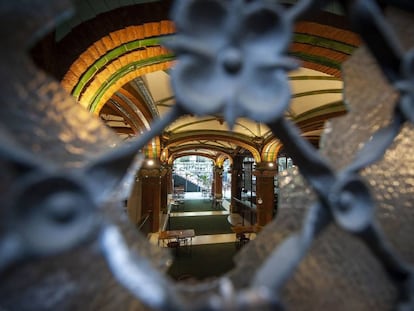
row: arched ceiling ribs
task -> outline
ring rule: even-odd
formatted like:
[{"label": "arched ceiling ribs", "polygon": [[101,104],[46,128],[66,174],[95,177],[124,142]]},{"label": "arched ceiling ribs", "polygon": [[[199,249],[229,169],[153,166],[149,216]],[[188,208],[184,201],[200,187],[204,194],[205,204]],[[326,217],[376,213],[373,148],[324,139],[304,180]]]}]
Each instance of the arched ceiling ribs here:
[{"label": "arched ceiling ribs", "polygon": [[147,104],[145,100],[142,96],[136,89],[133,84],[136,79],[135,79],[130,82],[124,85],[121,89],[121,91],[125,92],[125,95],[133,100],[135,104],[145,117],[148,121],[154,119],[153,114],[150,108]]},{"label": "arched ceiling ribs", "polygon": [[[62,80],[62,84],[73,96],[79,100],[89,85],[93,83],[94,79],[99,78],[107,67],[114,69],[121,64],[117,64],[121,59],[123,64],[132,64],[138,60],[152,57],[153,55],[149,54],[145,55],[145,52],[155,47],[160,47],[161,40],[167,38],[162,36],[150,38],[150,39],[143,38],[121,43],[112,41],[110,34],[96,42],[92,42],[90,47],[73,63]],[[128,30],[124,29],[119,32],[125,32]],[[127,35],[132,36],[129,32]]]},{"label": "arched ceiling ribs", "polygon": [[210,146],[202,146],[195,144],[186,144],[184,145],[183,145],[173,149],[169,149],[170,151],[170,155],[172,158],[176,158],[177,156],[182,154],[184,153],[188,155],[196,155],[207,154],[214,155],[214,159],[221,155],[226,158],[230,158],[232,162],[233,153],[233,149],[231,150],[212,145]]},{"label": "arched ceiling ribs", "polygon": [[213,144],[223,150],[234,150],[236,147],[237,146],[233,143],[229,141],[219,140],[201,140],[199,141],[200,145],[207,146],[205,145],[209,146]]},{"label": "arched ceiling ribs", "polygon": [[237,145],[241,145],[239,143],[255,148],[256,146],[251,142],[251,138],[247,136],[238,133],[225,131],[209,130],[192,130],[194,131],[175,133],[170,135],[168,141],[168,145],[176,145],[177,142],[193,140],[198,141],[228,141]]},{"label": "arched ceiling ribs", "polygon": [[171,126],[170,125],[169,130],[171,133],[175,133],[188,127],[192,127],[192,126],[208,122],[213,121],[218,121],[218,118],[213,116],[208,116],[203,118],[202,118],[194,120],[194,121],[183,124],[175,127]]},{"label": "arched ceiling ribs", "polygon": [[140,109],[140,103],[137,99],[137,98],[133,96],[125,90],[124,89],[120,89],[117,93],[114,94],[113,98],[119,98],[125,102],[128,106],[130,111],[132,111],[135,116],[139,121],[141,125],[141,129],[140,133],[142,133],[144,129],[145,130],[149,130],[151,128],[150,121],[144,114],[145,110],[144,109]]},{"label": "arched ceiling ribs", "polygon": [[345,104],[341,101],[337,101],[308,111],[294,118],[293,120],[296,124],[296,126],[300,129],[302,133],[306,134],[306,132],[313,131],[318,129],[322,130],[326,121],[333,118],[341,116],[346,114],[347,110]]},{"label": "arched ceiling ribs", "polygon": [[326,50],[322,48],[309,47],[306,45],[299,44],[297,43],[293,43],[289,51],[289,55],[297,58],[303,61],[302,66],[321,71],[325,72],[334,76],[339,77],[341,73],[340,72],[342,62],[348,58],[348,55],[343,55],[340,53],[336,53],[332,51],[329,51],[329,55],[332,59],[325,56],[321,56]]},{"label": "arched ceiling ribs", "polygon": [[264,146],[261,153],[262,161],[268,162],[272,162],[276,161],[277,157],[277,155],[282,146],[282,144],[279,139],[275,138],[274,138]]},{"label": "arched ceiling ribs", "polygon": [[164,98],[160,100],[159,100],[155,103],[157,107],[159,106],[170,107],[174,104],[171,103],[167,104],[169,102],[175,101],[175,96],[173,95],[174,96],[170,96],[166,98]]},{"label": "arched ceiling ribs", "polygon": [[[349,25],[345,19],[342,20],[342,25],[327,25],[324,20],[318,21],[299,21],[295,23],[294,36],[297,42],[302,42],[297,38],[297,34],[301,34],[311,36],[317,39],[322,39],[327,42],[313,39],[309,42],[305,42],[319,46],[323,46],[333,50],[340,51],[346,54],[352,54],[354,51],[361,43],[360,37],[349,29]],[[340,18],[335,14],[335,21],[339,23]]]},{"label": "arched ceiling ribs", "polygon": [[[160,44],[160,38],[151,38],[152,41],[139,40],[133,46],[131,42],[126,42],[118,46],[114,46],[110,44],[111,49],[108,49],[98,60],[93,63],[87,64],[84,59],[96,59],[96,53],[91,57],[82,54],[80,58],[71,67],[62,82],[65,87],[85,106],[87,106],[93,111],[99,111],[102,106],[102,101],[108,98],[112,93],[106,94],[113,84],[120,86],[117,80],[122,80],[122,82],[129,82],[124,77],[133,71],[166,61],[172,61],[173,55],[168,55],[168,51],[160,47],[154,47],[154,44]],[[297,56],[307,62],[309,62],[311,58],[303,53]],[[340,66],[341,61],[336,65],[325,62],[324,65],[336,67]],[[154,53],[153,49],[158,49],[158,56]],[[128,64],[128,66],[123,66],[120,64]],[[166,33],[171,33],[171,28]],[[74,86],[73,81],[78,81]],[[105,43],[101,43],[105,48]],[[141,50],[133,50],[138,48]],[[125,29],[119,31],[126,31]]]},{"label": "arched ceiling ribs", "polygon": [[[303,134],[305,137],[309,132],[313,132],[317,131],[321,133],[323,130],[328,119],[324,118],[314,118],[316,119],[308,120],[302,123],[298,123],[297,126]],[[332,118],[339,116],[337,115],[331,115]]]},{"label": "arched ceiling ribs", "polygon": [[[313,142],[318,142],[321,134],[327,121],[333,118],[342,116],[347,113],[342,102],[336,102],[328,105],[323,109],[315,109],[314,111],[310,111],[298,117],[299,121],[293,120],[301,132],[303,137],[308,140],[312,137],[313,144],[315,147],[319,147]],[[273,137],[269,140],[265,141],[265,143],[261,153],[262,159],[264,161],[275,161],[280,148],[282,145],[277,137]]]},{"label": "arched ceiling ribs", "polygon": [[216,165],[220,167],[223,167],[225,161],[227,158],[230,162],[230,165],[234,164],[233,163],[233,158],[228,155],[224,154],[220,154],[220,156],[219,154],[216,160]]},{"label": "arched ceiling ribs", "polygon": [[[279,153],[283,148],[283,144],[282,143],[279,139],[275,138],[274,138],[264,146],[261,155],[262,157],[262,161],[271,162],[272,162],[276,161]],[[318,144],[320,139],[320,135],[316,135],[310,134],[306,135],[306,134],[302,136],[302,137],[312,144],[315,148],[319,148]]]},{"label": "arched ceiling ribs", "polygon": [[239,122],[236,121],[234,125],[234,127],[239,126],[241,127],[248,132],[253,136],[253,139],[261,136],[261,129],[260,124],[256,123],[256,127],[257,133],[255,133],[248,127]]},{"label": "arched ceiling ribs", "polygon": [[178,133],[170,137],[168,142],[168,146],[175,146],[189,141],[200,140],[207,140],[214,141],[219,140],[228,141],[233,143],[238,146],[242,147],[250,152],[257,163],[261,161],[260,154],[255,145],[254,146],[250,139],[251,138],[231,132],[213,131],[194,131],[182,133]]},{"label": "arched ceiling ribs", "polygon": [[115,131],[116,133],[121,134],[125,134],[129,136],[129,137],[134,136],[135,136],[136,133],[134,133],[133,129],[128,127],[123,127],[111,126],[111,129]]},{"label": "arched ceiling ribs", "polygon": [[62,79],[62,83],[77,99],[81,93],[84,87],[91,82],[94,77],[107,66],[111,66],[114,62],[124,56],[129,56],[128,63],[132,63],[135,53],[141,51],[145,50],[150,47],[160,46],[161,41],[167,38],[170,34],[174,32],[174,27],[172,21],[161,21],[157,23],[150,23],[122,28],[106,34],[97,40],[94,38],[90,38],[90,45],[84,48],[84,52],[80,55],[78,59],[75,59]]},{"label": "arched ceiling ribs", "polygon": [[102,109],[100,113],[102,115],[118,115],[119,113],[120,112],[115,109],[115,108],[110,105],[106,104]]},{"label": "arched ceiling ribs", "polygon": [[319,118],[325,117],[326,119],[331,118],[331,115],[342,115],[346,114],[347,110],[345,103],[341,100],[342,101],[337,101],[330,103],[325,104],[322,106],[312,109],[309,110],[301,114],[294,116],[293,121],[297,123],[306,122],[306,120],[312,120],[310,119],[317,117],[321,117]]},{"label": "arched ceiling ribs", "polygon": [[135,128],[137,134],[142,134],[143,132],[146,128],[146,124],[145,119],[143,120],[139,117],[140,113],[135,108],[134,110],[135,105],[127,98],[123,96],[122,95],[122,94],[118,92],[107,102],[109,102],[118,106],[121,106],[122,112],[122,116],[127,119],[131,119],[133,122],[134,130]]},{"label": "arched ceiling ribs", "polygon": [[188,144],[182,143],[182,144],[175,146],[168,145],[167,147],[171,155],[175,153],[178,153],[182,151],[193,150],[193,151],[202,150],[209,150],[220,153],[231,155],[234,150],[235,149],[229,148],[221,147],[217,145],[207,144],[190,143]]},{"label": "arched ceiling ribs", "polygon": [[304,92],[292,94],[292,98],[306,97],[315,95],[334,94],[342,94],[342,88],[338,88],[336,89],[325,89],[315,90]]},{"label": "arched ceiling ribs", "polygon": [[164,141],[164,145],[168,147],[171,150],[176,150],[185,146],[193,146],[195,150],[196,149],[209,148],[215,148],[224,152],[228,152],[232,150],[235,150],[236,146],[235,144],[228,141],[220,140],[210,140],[202,139],[198,140],[194,139],[196,140],[191,140],[185,143],[181,143],[178,145],[173,146],[170,144],[168,145],[169,141]]},{"label": "arched ceiling ribs", "polygon": [[[114,99],[110,99],[107,103],[112,109],[117,111],[119,116],[131,127],[134,133],[135,134],[139,133],[140,125],[134,117],[133,115],[126,104],[126,103],[120,100],[116,100],[116,98],[112,98]],[[110,124],[108,119],[105,119],[101,114],[101,117],[106,123],[109,127],[113,126]]]},{"label": "arched ceiling ribs", "polygon": [[81,96],[80,103],[87,104],[88,109],[95,114],[99,112],[104,102],[109,98],[120,88],[126,83],[145,73],[161,70],[163,70],[170,67],[173,56],[166,49],[159,47],[151,47],[142,51],[141,51],[134,57],[134,61],[124,66],[121,65],[125,62],[120,61],[114,68],[106,69],[104,71],[105,80],[99,82],[93,86],[90,86],[85,92],[85,97]]},{"label": "arched ceiling ribs", "polygon": [[[134,135],[141,134],[146,130],[150,128],[150,125],[146,119],[140,117],[142,114],[137,108],[133,101],[125,96],[120,92],[119,92],[111,98],[106,104],[109,105],[118,111],[119,111],[119,116],[124,120],[131,123],[129,124],[133,131]],[[144,149],[145,157],[154,158],[159,158],[160,154],[160,137],[154,137],[148,144]],[[118,134],[127,134],[131,137],[130,133],[126,131],[119,131]],[[114,126],[107,121],[106,122],[107,125],[113,128]]]},{"label": "arched ceiling ribs", "polygon": [[[119,117],[130,125],[130,130],[128,130],[128,127],[122,127],[114,125],[113,123],[106,119],[101,114],[101,117],[107,125],[119,134],[127,135],[127,139],[140,133],[142,134],[144,128],[146,124],[140,123],[140,118],[135,114],[133,109],[135,106],[131,101],[124,97],[113,96],[107,103],[113,110],[116,109],[119,113]],[[148,144],[144,149],[144,153],[145,153],[147,157],[158,158],[160,154],[160,137],[154,137]]]},{"label": "arched ceiling ribs", "polygon": [[[300,44],[306,45],[310,47],[317,47],[321,49],[331,50],[331,52],[336,52],[341,58],[343,54],[348,56],[351,55],[357,46],[356,45],[338,41],[337,39],[330,39],[321,35],[315,34],[295,32],[293,38],[293,42],[299,45]],[[329,56],[333,57],[333,53]]]},{"label": "arched ceiling ribs", "polygon": [[[208,116],[196,119],[192,119],[191,121],[184,123],[174,127],[174,125],[170,126],[168,130],[172,133],[178,133],[192,127],[203,124],[204,123],[208,123],[214,121],[218,122],[220,126],[223,125],[224,121],[223,117],[219,116]],[[261,128],[260,124],[256,123],[254,125],[256,128],[256,133],[249,128],[249,127],[242,123],[242,119],[237,119],[234,125],[234,128],[241,127],[246,133],[247,131],[249,138],[251,135],[252,139],[253,139],[257,138],[261,136]]]},{"label": "arched ceiling ribs", "polygon": [[342,82],[342,79],[341,79],[337,77],[325,75],[316,76],[314,75],[297,75],[293,76],[290,76],[289,79],[291,81],[298,81],[296,80],[303,81],[313,81],[311,80],[320,81],[338,81]]},{"label": "arched ceiling ribs", "polygon": [[155,103],[150,91],[149,91],[147,86],[145,82],[142,77],[138,77],[136,78],[130,82],[130,84],[136,91],[144,101],[144,102],[148,108],[151,113],[152,117],[152,119],[157,118],[159,117],[159,113],[157,108],[157,104]]},{"label": "arched ceiling ribs", "polygon": [[171,164],[177,159],[187,156],[192,156],[196,155],[197,156],[201,156],[209,159],[215,162],[216,156],[213,154],[212,154],[201,152],[196,153],[196,154],[192,152],[183,152],[181,153],[173,155],[175,156],[170,156],[168,163]]},{"label": "arched ceiling ribs", "polygon": [[[346,29],[347,21],[343,20],[341,25],[326,25],[311,21],[300,21],[295,24],[293,42],[289,49],[290,55],[299,58],[302,62],[302,66],[311,69],[326,73],[337,77],[341,77],[341,65],[353,52],[361,43],[359,36],[352,32]],[[337,16],[336,21],[340,20]]]},{"label": "arched ceiling ribs", "polygon": [[136,25],[115,31],[97,41],[91,41],[91,45],[72,64],[62,80],[62,85],[84,106],[93,112],[98,113],[106,101],[124,84],[146,73],[169,68],[174,57],[169,51],[160,45],[160,41],[175,30],[171,21],[162,21],[141,25]]},{"label": "arched ceiling ribs", "polygon": [[[56,48],[61,55],[70,55],[69,60],[64,62],[63,71],[67,71],[62,83],[79,99],[83,105],[95,113],[104,112],[112,114],[114,110],[109,106],[104,104],[111,98],[116,100],[132,116],[136,117],[140,129],[149,128],[144,119],[150,124],[156,115],[162,116],[171,108],[175,96],[152,90],[162,84],[155,78],[148,80],[149,73],[163,70],[163,74],[168,77],[167,69],[174,63],[174,56],[161,46],[161,40],[173,37],[175,30],[173,23],[169,21],[165,9],[165,1],[158,1],[150,5],[131,5],[131,9],[135,16],[129,16],[127,8],[120,8],[113,16],[116,23],[104,26],[93,32],[87,30],[93,25],[102,25],[104,21],[110,21],[109,15],[98,15],[83,23],[68,33],[67,38],[63,38]],[[318,72],[302,68],[290,76],[293,93],[292,109],[289,116],[306,135],[314,135],[321,130],[326,119],[343,113],[339,107],[318,110],[314,108],[336,100],[336,95],[342,91],[342,87],[334,82],[340,82],[340,65],[360,44],[359,38],[341,23],[334,22],[330,19],[319,21],[332,26],[322,25],[314,21],[301,21],[295,24],[292,44],[289,53],[300,58],[304,67],[320,71]],[[166,131],[162,146],[166,147],[170,143],[182,142],[181,137],[204,130],[209,135],[199,136],[191,136],[187,142],[193,141],[203,147],[215,146],[241,153],[248,151],[256,158],[263,159],[264,147],[271,141],[273,134],[265,126],[243,120],[233,129],[233,133],[226,131],[225,125],[217,126],[218,117],[210,116],[210,124],[190,118],[172,124]],[[160,143],[158,138],[145,149],[148,155],[160,154]],[[120,18],[119,12],[124,12],[128,20]],[[143,7],[155,8],[141,13]],[[129,127],[133,128],[138,126],[130,121]],[[335,76],[323,76],[324,72]],[[117,1],[120,7],[125,2]],[[90,0],[96,4],[100,0]],[[108,0],[113,4],[117,0]],[[134,107],[141,111],[141,116]],[[325,99],[331,95],[332,99]],[[119,112],[117,115],[126,115]]]},{"label": "arched ceiling ribs", "polygon": [[[176,156],[178,157],[174,157],[170,156],[168,162],[168,164],[172,165],[175,160],[184,157],[193,155],[195,154],[189,153],[184,153],[182,154]],[[201,155],[201,154],[199,155],[209,159],[214,163],[215,159],[215,156],[207,153],[206,155]]]},{"label": "arched ceiling ribs", "polygon": [[[68,34],[66,38],[62,38],[56,50],[65,56],[64,51],[85,51],[76,59],[72,54],[69,58],[73,66],[58,66],[67,70],[62,82],[66,89],[77,97],[86,92],[85,87],[91,88],[97,79],[99,84],[105,83],[110,75],[105,76],[101,73],[107,68],[117,66],[119,62],[132,64],[136,58],[133,53],[141,50],[160,45],[162,39],[174,33],[175,29],[172,21],[165,19],[168,15],[169,4],[164,6],[165,0],[161,3],[133,5],[123,9],[119,3],[120,10],[134,12],[134,16],[140,16],[136,20],[145,21],[140,25],[134,24],[130,18],[122,20],[121,14],[111,15],[112,19],[117,21],[104,27],[95,27],[102,24],[102,20],[112,20],[105,14],[91,14],[89,20],[84,20],[85,16],[82,17],[83,24],[76,24],[66,25],[66,31],[58,31],[59,35]],[[345,22],[333,25],[322,25],[324,21],[312,21],[300,21],[296,23],[293,38],[292,52],[304,61],[304,66],[340,77],[339,66],[360,44],[360,39],[356,34],[348,30]],[[153,14],[148,14],[149,10],[141,9],[147,7],[154,7]],[[76,40],[76,35],[82,34],[83,41]],[[150,22],[146,22],[149,15],[153,15]],[[95,33],[101,33],[100,37],[96,37]],[[72,31],[68,31],[72,27],[76,27]],[[92,28],[96,31],[86,31]],[[153,56],[148,54],[147,59]],[[110,9],[107,14],[111,14]]]}]

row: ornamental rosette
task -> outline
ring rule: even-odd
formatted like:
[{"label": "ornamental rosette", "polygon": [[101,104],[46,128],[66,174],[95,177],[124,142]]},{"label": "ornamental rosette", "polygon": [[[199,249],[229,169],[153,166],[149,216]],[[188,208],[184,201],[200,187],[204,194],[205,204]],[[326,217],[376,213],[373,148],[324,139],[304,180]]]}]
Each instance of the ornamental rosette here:
[{"label": "ornamental rosette", "polygon": [[177,1],[172,15],[177,27],[177,35],[167,45],[177,56],[177,63],[171,74],[173,87],[178,105],[189,113],[197,115],[222,114],[231,128],[238,117],[247,117],[258,122],[266,123],[282,117],[289,104],[291,94],[287,71],[297,68],[297,63],[285,55],[291,40],[292,32],[292,24],[282,8],[266,1],[255,1],[191,0]]},{"label": "ornamental rosette", "polygon": [[401,93],[401,99],[399,105],[404,117],[412,123],[414,123],[414,49],[412,49],[406,53],[402,60],[401,67],[401,80],[396,82],[395,86]]}]

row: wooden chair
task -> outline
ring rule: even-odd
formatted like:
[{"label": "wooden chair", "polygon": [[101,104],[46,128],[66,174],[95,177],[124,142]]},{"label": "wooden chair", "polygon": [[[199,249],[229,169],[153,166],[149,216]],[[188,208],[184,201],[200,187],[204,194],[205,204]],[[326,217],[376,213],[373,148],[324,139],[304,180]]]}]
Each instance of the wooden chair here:
[{"label": "wooden chair", "polygon": [[243,233],[239,232],[241,233],[236,233],[236,249],[239,249],[250,241],[250,238],[244,233]]},{"label": "wooden chair", "polygon": [[174,250],[176,255],[178,255],[179,247],[180,249],[180,244],[178,240],[172,240],[167,243],[167,247],[172,249]]}]

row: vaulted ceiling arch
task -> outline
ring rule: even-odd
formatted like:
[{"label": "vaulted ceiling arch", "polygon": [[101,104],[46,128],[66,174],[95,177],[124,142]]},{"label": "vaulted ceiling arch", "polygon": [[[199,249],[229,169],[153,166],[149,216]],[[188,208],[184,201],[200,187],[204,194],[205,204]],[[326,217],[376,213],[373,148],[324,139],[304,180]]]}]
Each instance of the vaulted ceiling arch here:
[{"label": "vaulted ceiling arch", "polygon": [[198,130],[199,131],[194,131],[176,134],[170,137],[169,138],[166,147],[170,148],[191,141],[197,141],[201,140],[212,141],[225,141],[230,142],[249,151],[256,162],[261,162],[260,154],[256,146],[249,137],[245,137],[239,134],[228,132],[209,130],[202,131]]},{"label": "vaulted ceiling arch", "polygon": [[208,155],[208,157],[212,159],[216,162],[219,159],[223,158],[228,158],[232,161],[232,154],[235,150],[230,150],[226,148],[220,147],[216,145],[202,145],[194,143],[195,144],[186,144],[178,146],[174,148],[170,148],[169,151],[170,156],[169,157],[168,163],[172,163],[176,159],[185,155],[195,155],[204,156]]},{"label": "vaulted ceiling arch", "polygon": [[189,141],[189,143],[187,144],[182,144],[175,146],[169,145],[168,148],[170,156],[174,156],[174,154],[178,154],[184,151],[192,150],[195,152],[199,151],[208,150],[217,154],[222,153],[231,156],[234,151],[234,148],[230,148],[217,145],[217,141],[213,142],[216,144],[210,143],[204,143]]},{"label": "vaulted ceiling arch", "polygon": [[283,145],[281,141],[277,138],[273,138],[268,142],[264,145],[263,150],[262,148],[261,156],[264,162],[272,162],[276,161],[277,157],[277,156]]},{"label": "vaulted ceiling arch", "polygon": [[188,151],[190,152],[184,152],[180,154],[179,154],[175,157],[170,157],[169,161],[168,159],[168,164],[172,165],[174,161],[180,158],[181,158],[189,156],[193,156],[195,155],[203,157],[210,159],[214,164],[215,160],[215,156],[211,154],[207,153],[200,152],[196,154],[192,153],[194,152]]},{"label": "vaulted ceiling arch", "polygon": [[[162,117],[175,103],[173,93],[158,97],[154,92],[165,86],[155,82],[159,77],[149,79],[150,74],[161,72],[168,76],[168,71],[174,64],[174,55],[160,45],[164,39],[174,38],[175,26],[169,18],[169,11],[173,1],[169,0],[160,1],[132,0],[127,5],[115,0],[89,0],[87,5],[82,1],[75,1],[75,16],[55,31],[57,40],[54,50],[57,56],[56,71],[45,61],[40,66],[50,71],[61,80],[64,87],[86,108],[96,114],[100,112],[122,114],[119,109],[114,108],[113,102],[120,104],[125,116],[126,126],[115,122],[105,122],[126,139],[139,135],[155,117]],[[297,124],[305,136],[317,136],[321,133],[325,120],[345,112],[344,104],[341,100],[342,83],[340,71],[341,65],[360,43],[360,39],[349,28],[345,19],[341,15],[322,12],[311,19],[299,20],[294,26],[293,40],[287,53],[301,61],[302,69],[289,75],[292,88],[292,102],[286,116]],[[166,128],[167,141],[153,140],[145,149],[146,155],[159,156],[164,145],[174,143],[174,139],[195,131],[219,128],[228,135],[214,137],[210,136],[205,138],[212,141],[222,140],[237,145],[236,151],[249,150],[259,162],[263,157],[263,146],[273,138],[273,134],[261,124],[240,120],[234,129],[236,134],[228,132],[219,116],[206,116],[204,120],[185,119]],[[149,96],[144,98],[132,90],[137,81],[148,89]],[[33,48],[33,57],[41,64],[41,59],[37,56],[36,51],[41,55],[41,44],[38,50]],[[245,135],[241,140],[237,134],[241,133]],[[135,110],[134,106],[143,114],[141,115]],[[336,107],[330,103],[339,103]]]},{"label": "vaulted ceiling arch", "polygon": [[[174,32],[174,27],[171,21],[165,20],[160,22],[133,26],[112,32],[87,48],[69,68],[62,80],[63,87],[68,91],[85,107],[95,113],[99,113],[105,103],[117,89],[138,76],[150,72],[167,69],[172,66],[174,57],[169,51],[161,46],[162,41]],[[294,39],[301,41],[300,48],[296,47],[300,52],[293,50],[299,43],[293,41],[290,54],[297,57],[303,61],[302,66],[316,69],[336,76],[340,76],[340,65],[352,52],[358,43],[358,38],[348,31],[344,31],[343,37],[348,39],[346,43],[339,43],[330,38],[330,33],[338,30],[328,26],[311,26],[316,28],[316,35],[311,33],[305,26],[306,22],[300,22],[297,27],[301,29],[307,29],[307,32],[297,33]],[[327,37],[320,37],[323,33]],[[330,56],[333,60],[327,61]],[[331,68],[325,71],[325,67]]]},{"label": "vaulted ceiling arch", "polygon": [[229,160],[230,165],[234,164],[233,163],[233,158],[228,155],[222,154],[220,154],[216,160],[216,165],[220,167],[223,167],[225,161],[228,160]]}]

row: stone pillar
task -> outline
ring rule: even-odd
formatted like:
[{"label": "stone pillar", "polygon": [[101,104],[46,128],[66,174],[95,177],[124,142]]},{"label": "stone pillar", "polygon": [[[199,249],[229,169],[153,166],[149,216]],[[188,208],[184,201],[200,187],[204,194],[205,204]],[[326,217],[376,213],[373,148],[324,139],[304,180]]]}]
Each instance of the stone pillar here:
[{"label": "stone pillar", "polygon": [[233,164],[231,168],[231,201],[230,212],[238,212],[236,209],[237,203],[236,205],[235,198],[241,200],[242,184],[243,157],[238,156],[233,159]]},{"label": "stone pillar", "polygon": [[262,162],[257,164],[254,173],[256,177],[256,197],[257,219],[257,225],[263,226],[272,221],[273,216],[274,202],[274,177],[277,173],[277,167],[275,163],[269,162]]},{"label": "stone pillar", "polygon": [[142,209],[142,216],[148,213],[150,214],[151,230],[153,232],[158,232],[160,228],[161,210],[161,201],[162,193],[161,188],[162,170],[160,166],[156,164],[150,166],[146,166],[142,167],[139,173],[139,178],[141,179],[142,187],[141,201]]},{"label": "stone pillar", "polygon": [[220,199],[223,197],[222,190],[222,180],[223,168],[218,166],[215,166],[214,169],[214,198]]}]

